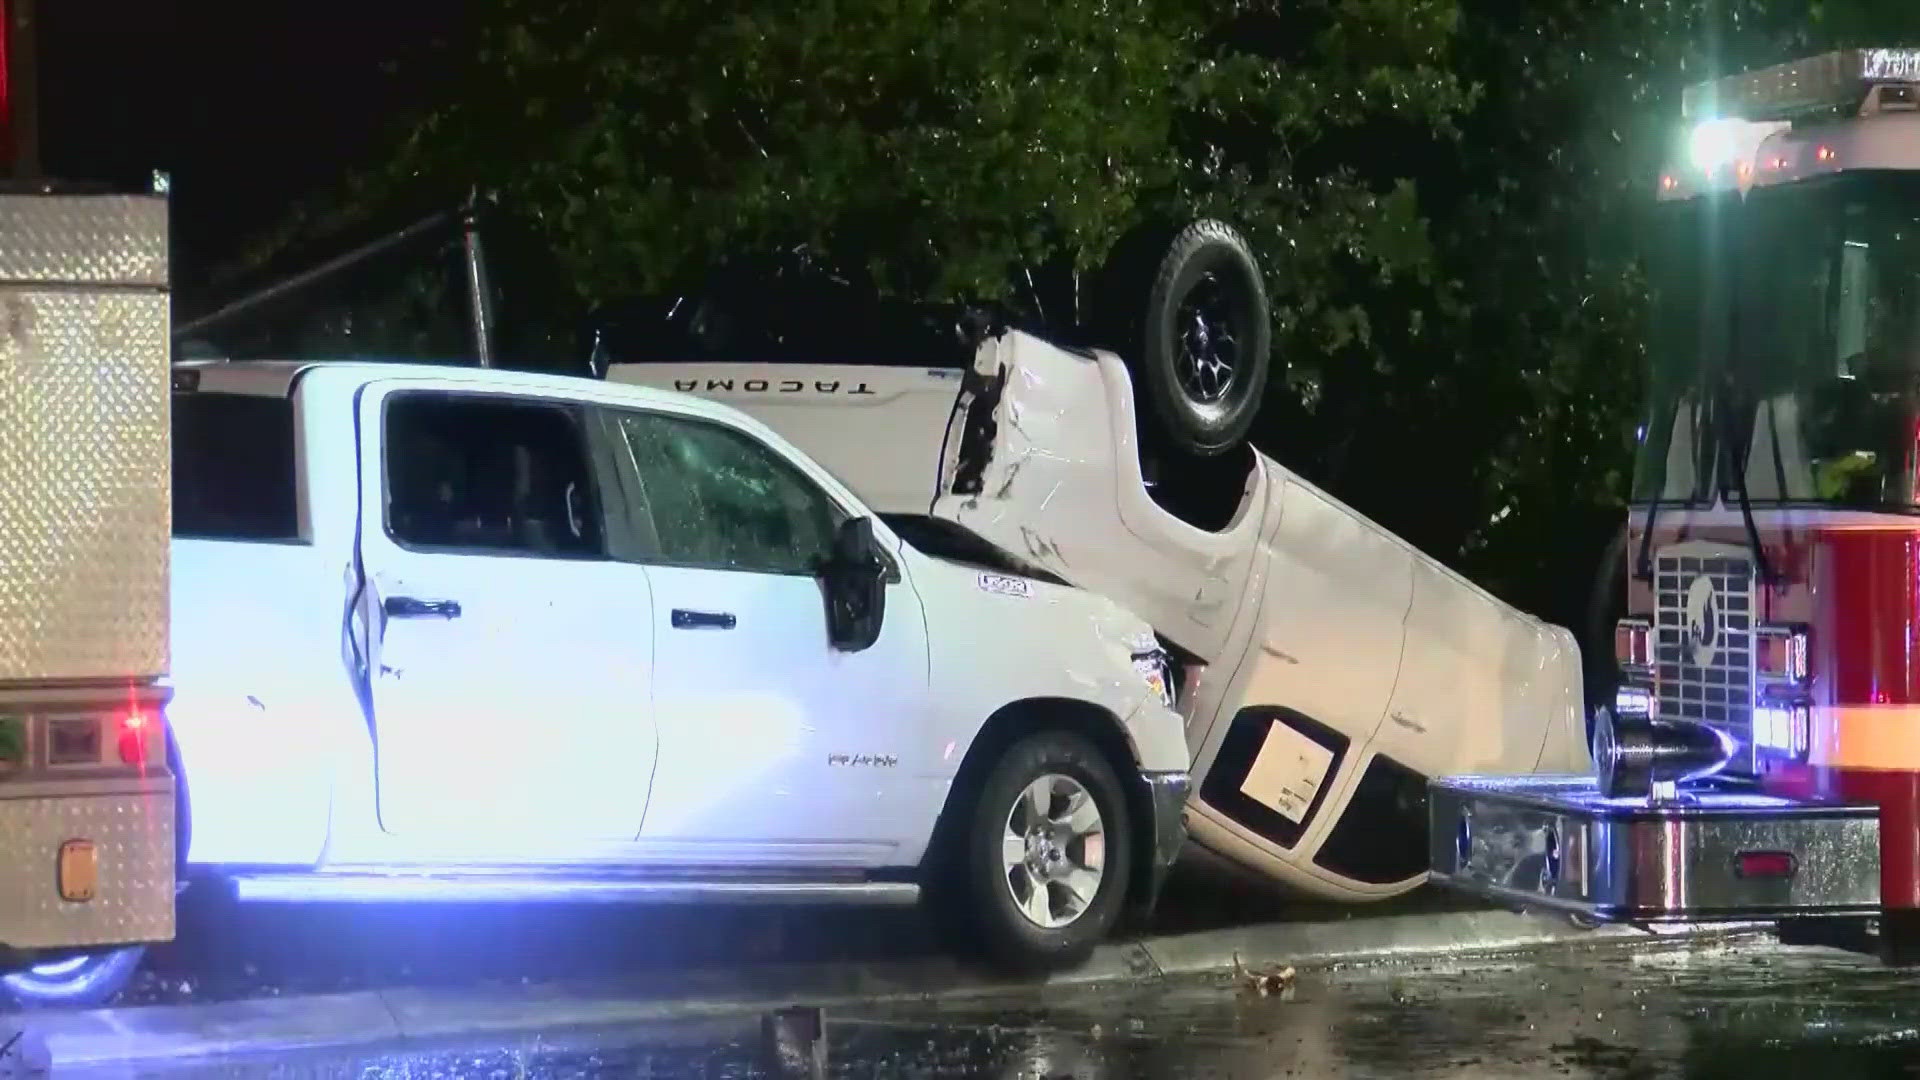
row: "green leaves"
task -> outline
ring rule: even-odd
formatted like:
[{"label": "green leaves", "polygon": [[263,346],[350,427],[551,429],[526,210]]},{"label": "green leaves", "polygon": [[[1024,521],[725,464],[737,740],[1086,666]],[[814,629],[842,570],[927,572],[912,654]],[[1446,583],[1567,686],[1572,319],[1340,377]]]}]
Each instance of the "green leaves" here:
[{"label": "green leaves", "polygon": [[1092,270],[1123,231],[1147,217],[1222,216],[1247,232],[1268,270],[1279,373],[1261,437],[1267,449],[1430,551],[1535,608],[1552,611],[1551,586],[1572,573],[1547,555],[1621,510],[1644,363],[1644,288],[1636,239],[1661,159],[1677,133],[1679,88],[1715,72],[1785,59],[1832,43],[1876,45],[1920,41],[1920,7],[1905,0],[1732,0],[1706,7],[1669,0],[1536,0],[1107,0],[1046,6],[1002,0],[649,0],[495,0],[470,74],[345,201],[359,206],[494,187],[559,260],[555,283],[577,304],[685,284],[726,254],[800,248],[893,291],[934,299],[998,296],[1020,268],[1057,261]]},{"label": "green leaves", "polygon": [[[1452,1],[1322,0],[1301,7],[1188,0],[1112,0],[1086,5],[1021,5],[1002,0],[843,0],[807,4],[754,0],[718,8],[685,0],[638,5],[576,0],[555,4],[502,0],[479,53],[472,85],[417,125],[403,155],[385,173],[393,188],[492,186],[539,222],[586,300],[657,288],[695,276],[725,251],[805,246],[830,262],[871,272],[883,288],[936,298],[995,296],[1016,267],[1062,257],[1089,269],[1149,203],[1229,204],[1252,231],[1289,232],[1315,209],[1315,183],[1331,166],[1297,161],[1329,133],[1385,111],[1432,124],[1465,99],[1441,68],[1453,19]],[[1304,27],[1315,33],[1316,53],[1304,57],[1282,37]],[[1388,192],[1394,176],[1350,180]]]}]

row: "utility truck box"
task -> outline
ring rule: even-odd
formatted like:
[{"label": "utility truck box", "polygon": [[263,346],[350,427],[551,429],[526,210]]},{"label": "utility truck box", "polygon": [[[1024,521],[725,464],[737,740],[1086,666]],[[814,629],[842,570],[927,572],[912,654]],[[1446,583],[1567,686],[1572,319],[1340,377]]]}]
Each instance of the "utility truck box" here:
[{"label": "utility truck box", "polygon": [[68,193],[41,187],[0,192],[0,864],[0,969],[16,997],[69,1000],[86,989],[102,966],[137,962],[137,945],[171,939],[174,931],[176,805],[164,727],[168,657],[170,504],[168,214],[164,196]]}]

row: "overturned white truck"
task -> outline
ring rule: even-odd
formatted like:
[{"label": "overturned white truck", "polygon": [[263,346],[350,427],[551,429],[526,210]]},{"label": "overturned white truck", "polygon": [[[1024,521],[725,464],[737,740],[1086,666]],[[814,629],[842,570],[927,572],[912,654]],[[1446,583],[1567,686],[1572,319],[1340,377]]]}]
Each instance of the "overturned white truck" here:
[{"label": "overturned white truck", "polygon": [[1513,609],[1243,442],[1267,375],[1267,301],[1252,252],[1230,227],[1206,221],[1169,235],[1139,276],[1131,319],[1105,321],[1106,333],[1052,335],[981,325],[943,349],[936,334],[915,345],[877,333],[904,321],[787,302],[762,281],[751,291],[718,290],[601,325],[594,366],[608,378],[712,397],[750,413],[817,458],[883,513],[932,515],[1042,570],[1116,599],[1144,617],[1184,661],[1177,701],[1186,723],[1196,789],[1186,817],[1197,845],[1287,885],[1330,898],[1365,901],[1403,893],[1427,879],[1427,779],[1460,772],[1532,773],[1583,770],[1588,763],[1580,654],[1572,634]]}]

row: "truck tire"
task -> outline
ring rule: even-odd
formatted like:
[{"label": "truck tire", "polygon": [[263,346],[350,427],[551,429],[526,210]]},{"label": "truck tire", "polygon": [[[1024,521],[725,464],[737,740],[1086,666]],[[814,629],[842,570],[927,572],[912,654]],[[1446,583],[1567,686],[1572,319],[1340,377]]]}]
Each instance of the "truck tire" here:
[{"label": "truck tire", "polygon": [[0,976],[0,983],[15,1002],[26,1008],[56,1007],[93,1008],[107,1004],[130,983],[145,953],[145,946],[130,946],[101,952],[76,955]]},{"label": "truck tire", "polygon": [[966,908],[990,957],[1018,970],[1048,970],[1082,960],[1113,930],[1123,910],[1133,855],[1125,795],[1103,753],[1084,737],[1065,731],[1044,731],[1011,744],[988,773],[965,821],[959,879]]},{"label": "truck tire", "polygon": [[1210,458],[1230,451],[1243,441],[1262,403],[1271,361],[1271,308],[1260,266],[1245,238],[1220,221],[1202,220],[1181,228],[1162,244],[1153,242],[1167,233],[1148,230],[1121,242],[1109,263],[1101,298],[1103,334],[1114,338],[1133,375],[1140,408],[1150,422],[1142,439],[1179,454]]}]

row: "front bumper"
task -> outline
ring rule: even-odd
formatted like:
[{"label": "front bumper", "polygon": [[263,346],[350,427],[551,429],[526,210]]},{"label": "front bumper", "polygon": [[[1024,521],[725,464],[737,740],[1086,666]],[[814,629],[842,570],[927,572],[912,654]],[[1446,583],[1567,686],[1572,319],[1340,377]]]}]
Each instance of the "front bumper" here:
[{"label": "front bumper", "polygon": [[1146,796],[1144,801],[1150,812],[1150,849],[1148,863],[1143,876],[1144,886],[1141,904],[1144,909],[1150,911],[1183,847],[1187,836],[1184,809],[1192,790],[1191,775],[1185,771],[1141,773],[1139,778]]},{"label": "front bumper", "polygon": [[1639,923],[1756,921],[1802,916],[1866,916],[1880,913],[1880,816],[1875,805],[1788,800],[1731,785],[1698,787],[1669,802],[1604,797],[1589,775],[1447,776],[1429,782],[1430,874],[1435,883],[1501,903],[1558,910],[1600,921]]},{"label": "front bumper", "polygon": [[[22,954],[42,950],[120,946],[172,940],[175,930],[175,805],[170,778],[163,775],[134,781],[86,781],[57,784],[25,783],[0,795],[0,953]],[[72,900],[62,898],[62,849],[69,844],[92,847],[84,866],[91,871],[91,898]]]}]

